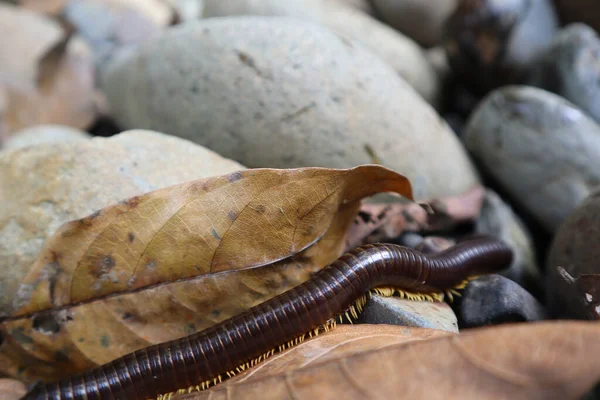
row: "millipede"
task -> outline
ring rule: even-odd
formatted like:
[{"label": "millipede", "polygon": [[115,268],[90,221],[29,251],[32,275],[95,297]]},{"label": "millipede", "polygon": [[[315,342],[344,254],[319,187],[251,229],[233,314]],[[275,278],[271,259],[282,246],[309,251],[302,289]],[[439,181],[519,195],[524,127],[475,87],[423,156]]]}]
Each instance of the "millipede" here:
[{"label": "millipede", "polygon": [[170,399],[174,393],[187,393],[208,388],[261,362],[278,351],[282,351],[324,331],[334,328],[337,322],[345,317],[351,322],[356,319],[366,303],[369,295],[374,292],[389,296],[395,294],[411,299],[441,301],[475,276],[495,272],[508,266],[512,261],[512,252],[504,243],[489,237],[481,237],[459,243],[437,254],[429,255],[394,244],[374,244],[361,246],[345,254],[328,266],[315,273],[309,280],[238,315],[223,321],[203,331],[178,339],[140,349],[101,366],[57,382],[37,384],[22,400]]}]

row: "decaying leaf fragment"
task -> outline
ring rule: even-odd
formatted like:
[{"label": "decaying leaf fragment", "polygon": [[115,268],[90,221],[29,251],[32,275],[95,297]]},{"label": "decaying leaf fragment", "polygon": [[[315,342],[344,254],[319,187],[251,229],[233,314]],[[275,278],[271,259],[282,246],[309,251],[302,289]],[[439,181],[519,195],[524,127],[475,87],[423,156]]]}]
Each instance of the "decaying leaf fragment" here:
[{"label": "decaying leaf fragment", "polygon": [[99,112],[99,96],[94,87],[94,71],[90,54],[84,42],[79,38],[71,35],[51,19],[11,5],[0,3],[0,92],[2,92],[2,103],[0,107],[0,140],[11,133],[30,126],[41,124],[61,124],[85,129],[94,121]]},{"label": "decaying leaf fragment", "polygon": [[419,232],[424,233],[434,231],[449,230],[459,224],[473,221],[479,216],[484,199],[485,191],[483,187],[478,185],[462,194],[439,199],[433,199],[423,203],[430,209],[428,210],[418,204],[414,203],[363,204],[355,221],[348,234],[346,249],[350,249],[365,243],[383,242],[395,238],[405,231]]},{"label": "decaying leaf fragment", "polygon": [[[504,325],[464,331],[461,335],[447,334],[436,337],[432,335],[426,340],[407,341],[382,339],[381,328],[367,325],[341,327],[305,342],[300,346],[268,360],[256,368],[203,392],[174,396],[176,400],[227,399],[275,399],[292,398],[297,400],[330,398],[357,399],[390,399],[394,398],[483,400],[488,399],[553,399],[560,400],[580,398],[600,381],[600,324],[589,322],[548,322]],[[425,335],[429,330],[396,326],[387,328],[389,335]],[[337,349],[334,354],[328,356],[327,349]],[[360,334],[353,337],[352,332],[359,330]]]},{"label": "decaying leaf fragment", "polygon": [[363,198],[386,190],[412,198],[410,182],[403,176],[381,166],[361,166],[346,170],[311,168],[285,170],[263,169],[246,170],[218,177],[184,183],[129,199],[82,219],[65,224],[47,241],[43,250],[20,286],[13,310],[1,324],[1,332],[5,339],[0,348],[0,371],[24,380],[58,378],[104,363],[139,348],[176,338],[204,329],[305,281],[315,271],[335,260],[343,252],[345,235]]}]

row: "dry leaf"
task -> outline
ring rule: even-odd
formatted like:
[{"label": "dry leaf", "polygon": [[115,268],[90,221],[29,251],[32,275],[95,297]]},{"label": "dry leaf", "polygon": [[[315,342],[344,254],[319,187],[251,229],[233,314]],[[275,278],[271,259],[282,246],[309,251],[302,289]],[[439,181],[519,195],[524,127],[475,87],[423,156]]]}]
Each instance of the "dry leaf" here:
[{"label": "dry leaf", "polygon": [[473,221],[479,216],[485,193],[484,187],[477,186],[463,194],[440,199],[435,199],[422,203],[430,207],[428,211],[418,204],[413,203],[367,204],[362,205],[357,218],[348,235],[346,248],[350,249],[366,243],[383,242],[398,237],[403,231],[426,232],[448,230],[462,223]]},{"label": "dry leaf", "polygon": [[4,378],[0,378],[0,399],[5,400],[17,400],[26,394],[26,389],[23,383],[16,380]]},{"label": "dry leaf", "polygon": [[403,176],[381,166],[362,166],[346,170],[311,168],[284,170],[259,169],[242,171],[224,176],[189,182],[135,197],[63,226],[50,238],[19,289],[11,319],[3,321],[1,327],[5,339],[0,349],[0,371],[27,381],[36,378],[54,379],[106,362],[139,348],[176,338],[204,329],[262,302],[308,279],[311,273],[334,261],[343,251],[345,235],[363,198],[383,191],[396,192],[412,199],[410,182]]},{"label": "dry leaf", "polygon": [[[369,339],[368,325],[344,327],[341,333],[336,331],[342,327],[309,340],[297,349],[292,349],[267,361],[264,366],[252,369],[242,375],[203,392],[174,396],[176,400],[227,399],[311,399],[388,399],[392,398],[461,400],[504,399],[528,399],[559,400],[578,399],[600,381],[600,326],[596,323],[563,321],[506,325],[466,331],[460,335],[449,334],[427,340],[394,343],[392,338],[380,345],[379,327],[375,328]],[[406,331],[422,334],[428,330],[390,327],[399,337]],[[343,349],[330,356],[318,346],[322,342],[325,349],[336,348],[336,340]],[[359,328],[363,336],[354,348],[355,338],[345,336]]]},{"label": "dry leaf", "polygon": [[79,37],[72,38],[50,19],[13,7],[0,4],[0,35],[9,45],[0,47],[0,87],[2,91],[4,104],[0,110],[2,125],[0,133],[0,140],[4,139],[11,133],[33,125],[44,124],[60,124],[85,129],[95,120],[99,112],[100,97],[94,88],[94,71],[90,53],[85,44]]}]

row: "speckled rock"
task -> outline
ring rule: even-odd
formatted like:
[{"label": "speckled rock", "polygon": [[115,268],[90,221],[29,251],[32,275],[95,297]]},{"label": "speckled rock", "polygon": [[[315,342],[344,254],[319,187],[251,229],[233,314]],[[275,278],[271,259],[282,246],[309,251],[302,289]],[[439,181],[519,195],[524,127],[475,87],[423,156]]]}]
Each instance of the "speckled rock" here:
[{"label": "speckled rock", "polygon": [[455,9],[458,2],[457,0],[371,0],[377,16],[391,26],[410,37],[422,45],[428,47],[440,44],[444,35],[445,24],[447,19]]},{"label": "speckled rock", "polygon": [[490,90],[504,85],[521,83],[538,56],[548,47],[559,27],[557,15],[551,0],[479,0],[477,1],[458,1],[459,5],[448,20],[445,47],[448,53],[449,62],[456,76],[471,90],[479,95],[484,95]]},{"label": "speckled rock", "polygon": [[559,225],[587,196],[593,188],[600,183],[600,125],[571,103],[556,95],[540,89],[522,86],[509,86],[493,92],[484,99],[469,119],[464,137],[466,146],[492,176],[549,232],[553,232]]},{"label": "speckled rock", "polygon": [[204,18],[243,15],[270,16],[284,16],[296,18],[312,22],[328,28],[346,37],[352,38],[358,41],[389,64],[416,90],[429,102],[433,104],[437,103],[441,88],[435,71],[427,59],[422,49],[411,39],[373,18],[355,6],[348,4],[349,0],[288,0],[284,1],[276,0],[205,0]]},{"label": "speckled rock", "polygon": [[435,329],[458,333],[457,317],[447,303],[403,300],[397,297],[386,297],[378,295],[373,295],[373,297],[368,301],[358,319],[357,323],[376,324],[384,324],[399,325]]},{"label": "speckled rock", "polygon": [[558,94],[572,102],[593,117],[596,121],[600,121],[600,39],[593,29],[583,24],[573,24],[564,28],[554,39],[550,47],[536,64],[527,83]]},{"label": "speckled rock", "polygon": [[0,247],[0,310],[10,302],[18,284],[39,252],[45,239],[65,222],[83,217],[120,200],[185,181],[228,173],[245,168],[239,164],[224,158],[202,147],[181,139],[154,132],[137,130],[125,132],[107,139],[97,138],[91,140],[56,144],[51,146],[41,145],[0,152]]},{"label": "speckled rock", "polygon": [[535,321],[543,320],[548,318],[546,310],[538,300],[515,282],[499,275],[488,275],[476,279],[470,282],[463,291],[460,303],[459,319],[461,329],[512,322]]},{"label": "speckled rock", "polygon": [[600,190],[599,186],[564,222],[557,231],[552,243],[547,262],[546,299],[549,309],[554,317],[563,318],[592,319],[600,319],[600,254]]},{"label": "speckled rock", "polygon": [[42,144],[61,143],[88,140],[91,136],[87,133],[81,130],[62,125],[37,125],[39,126],[30,127],[14,133],[3,143],[1,150],[9,150],[34,145]]},{"label": "speckled rock", "polygon": [[512,208],[501,199],[494,191],[487,189],[480,215],[475,224],[475,232],[479,234],[485,234],[493,236],[501,240],[513,250],[513,262],[507,270],[501,271],[500,275],[504,276],[524,287],[530,287],[541,288],[541,275],[537,265],[535,249],[531,236],[521,219],[513,212]]},{"label": "speckled rock", "polygon": [[141,47],[137,52],[113,67],[104,79],[104,89],[115,117],[122,126],[155,129],[192,140],[249,167],[266,167],[285,168],[311,166],[345,168],[377,161],[410,177],[418,198],[429,198],[462,193],[478,182],[476,173],[458,140],[446,124],[425,101],[387,65],[356,42],[339,36],[315,24],[285,17],[223,17],[190,22]]}]

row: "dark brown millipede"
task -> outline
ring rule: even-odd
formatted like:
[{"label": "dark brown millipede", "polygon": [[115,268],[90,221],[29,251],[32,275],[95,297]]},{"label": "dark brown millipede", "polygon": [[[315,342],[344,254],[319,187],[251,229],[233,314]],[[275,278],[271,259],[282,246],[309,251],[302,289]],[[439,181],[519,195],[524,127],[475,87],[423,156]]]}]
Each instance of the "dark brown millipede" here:
[{"label": "dark brown millipede", "polygon": [[445,292],[462,284],[467,278],[496,271],[508,266],[512,260],[512,252],[504,243],[490,238],[478,238],[473,240],[462,242],[436,255],[426,255],[412,249],[390,244],[365,245],[347,253],[331,264],[313,275],[309,280],[245,312],[198,333],[182,338],[141,349],[86,372],[58,382],[37,385],[25,396],[24,400],[107,399],[145,399],[161,397],[162,394],[203,389],[273,354],[276,348],[283,349],[322,329],[327,330],[335,324],[334,319],[350,311],[354,316],[365,302],[365,294],[372,289],[386,287],[406,293],[439,299]]}]

